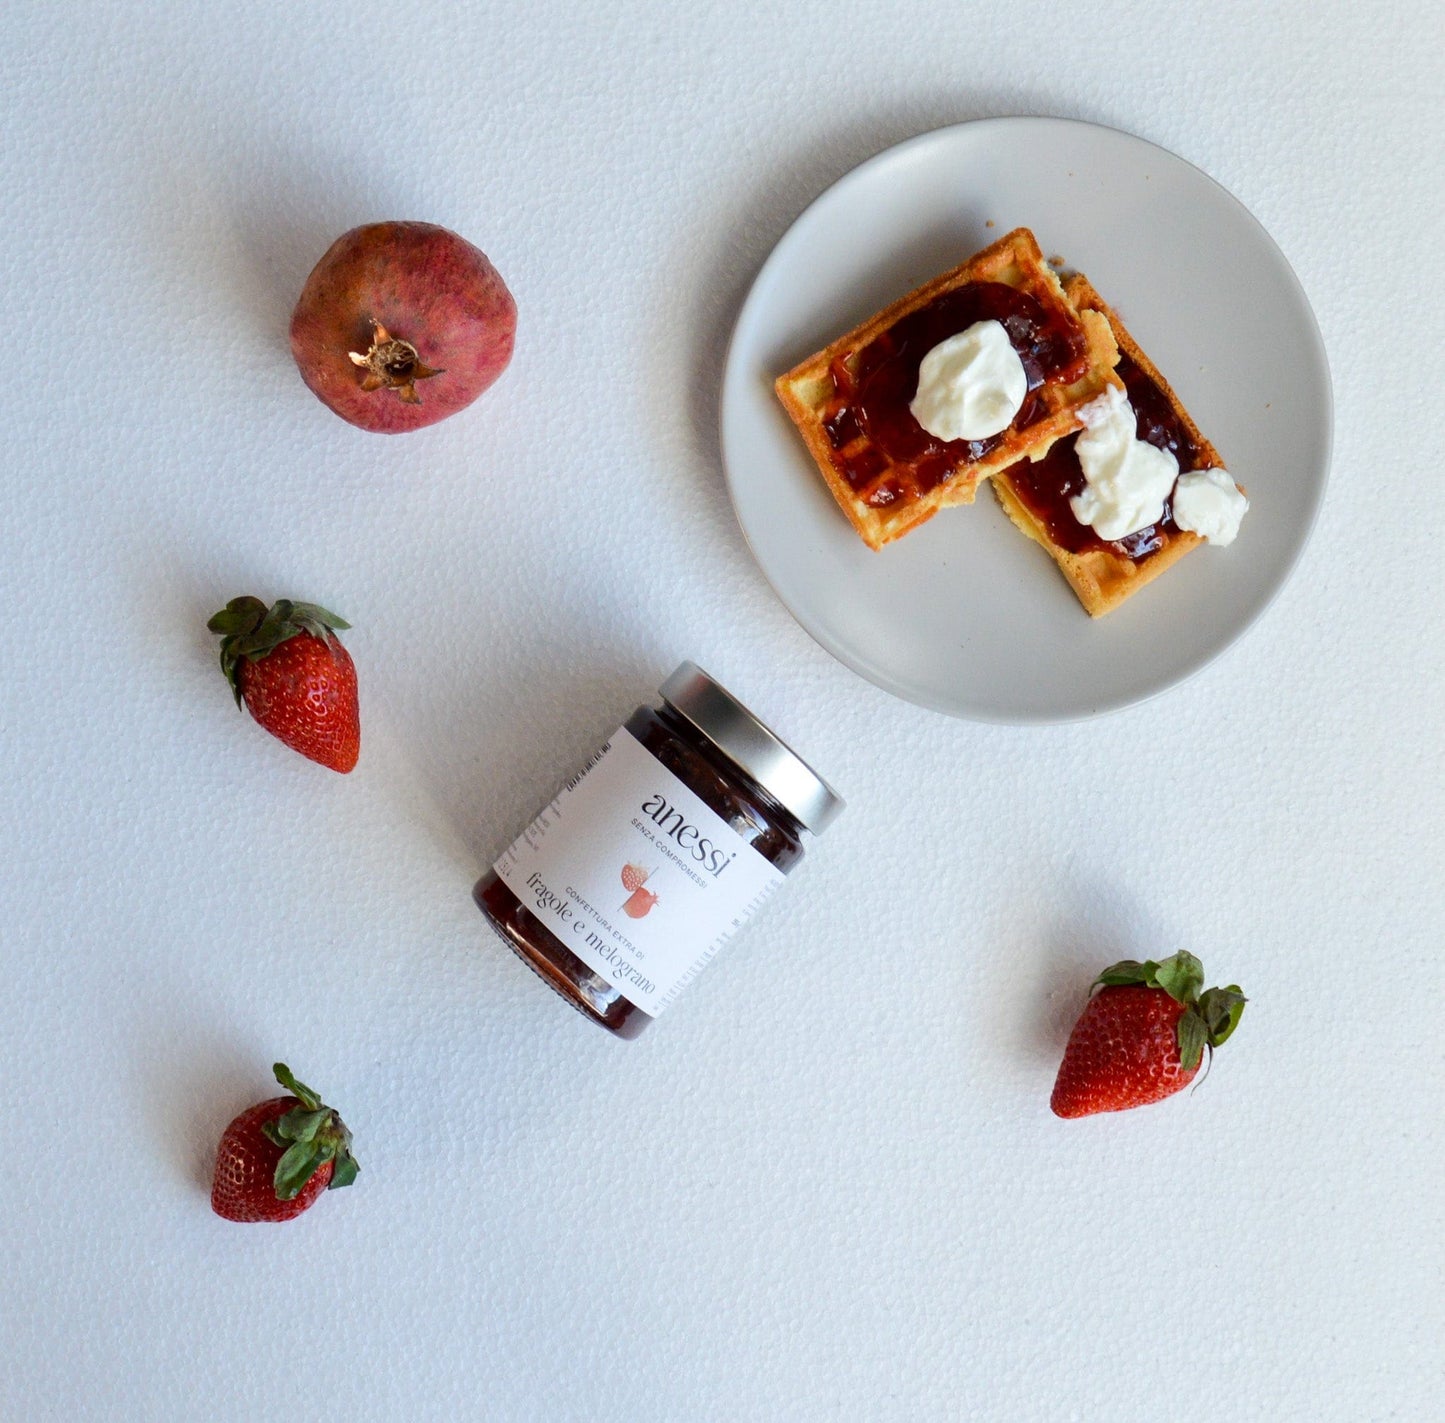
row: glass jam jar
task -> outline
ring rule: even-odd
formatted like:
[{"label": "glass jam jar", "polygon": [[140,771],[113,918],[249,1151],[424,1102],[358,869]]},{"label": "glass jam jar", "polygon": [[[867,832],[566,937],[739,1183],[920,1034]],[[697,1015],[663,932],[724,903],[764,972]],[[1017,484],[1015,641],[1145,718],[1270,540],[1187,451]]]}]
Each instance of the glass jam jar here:
[{"label": "glass jam jar", "polygon": [[804,835],[818,835],[844,807],[842,799],[768,728],[697,666],[686,661],[659,688],[660,705],[640,707],[475,885],[474,900],[512,949],[582,1014],[624,1038],[632,1038],[661,1013],[804,856]]}]

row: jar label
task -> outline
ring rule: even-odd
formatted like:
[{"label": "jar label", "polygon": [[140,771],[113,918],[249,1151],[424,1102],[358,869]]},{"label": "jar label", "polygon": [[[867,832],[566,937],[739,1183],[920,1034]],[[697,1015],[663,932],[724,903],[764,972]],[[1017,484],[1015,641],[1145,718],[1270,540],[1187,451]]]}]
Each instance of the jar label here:
[{"label": "jar label", "polygon": [[499,859],[493,871],[570,950],[650,1017],[662,1012],[759,905],[784,881],[784,875],[622,727]]}]

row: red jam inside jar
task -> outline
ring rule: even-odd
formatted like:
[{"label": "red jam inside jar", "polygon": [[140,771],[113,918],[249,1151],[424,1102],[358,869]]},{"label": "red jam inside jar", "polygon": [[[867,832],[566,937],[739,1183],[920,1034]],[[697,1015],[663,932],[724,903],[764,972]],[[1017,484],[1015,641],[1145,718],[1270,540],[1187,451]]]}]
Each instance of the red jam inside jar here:
[{"label": "red jam inside jar", "polygon": [[542,812],[474,887],[474,899],[505,942],[543,979],[585,1016],[623,1038],[635,1037],[678,993],[804,856],[805,835],[820,833],[844,806],[837,794],[760,721],[700,669],[686,662],[660,688],[660,706],[640,706],[583,771]]}]

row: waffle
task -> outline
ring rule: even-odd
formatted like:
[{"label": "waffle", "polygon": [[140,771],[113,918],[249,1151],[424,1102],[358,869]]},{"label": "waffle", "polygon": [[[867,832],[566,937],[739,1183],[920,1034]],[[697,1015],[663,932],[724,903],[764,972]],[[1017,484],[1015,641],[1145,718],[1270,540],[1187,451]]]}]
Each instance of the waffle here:
[{"label": "waffle", "polygon": [[[1203,540],[1196,534],[1176,528],[1167,505],[1163,522],[1115,543],[1100,543],[1075,522],[1061,534],[1057,521],[1051,529],[1048,513],[1050,499],[1064,511],[1064,479],[1076,490],[1082,482],[1071,438],[1058,444],[1042,464],[1017,467],[994,476],[992,486],[996,497],[1016,526],[1050,554],[1090,616],[1105,615],[1165,571]],[[1193,448],[1177,450],[1181,471],[1225,465],[1215,448],[1205,439],[1185,407],[1118,318],[1083,275],[1075,275],[1064,288],[1069,299],[1082,313],[1096,312],[1107,318],[1120,354],[1120,370],[1128,390],[1142,380],[1150,384]],[[1070,548],[1061,539],[1093,546]]]},{"label": "waffle", "polygon": [[[979,481],[1025,458],[1039,458],[1056,439],[1081,427],[1076,411],[1116,381],[1111,372],[1118,356],[1106,318],[1095,311],[1075,312],[1029,229],[1021,228],[896,301],[777,379],[774,388],[836,501],[867,545],[876,550],[918,526],[946,505],[972,502]],[[986,315],[966,315],[927,340],[922,335],[929,320],[942,320],[977,297],[998,296],[992,289],[963,293],[973,283],[999,283],[1035,301],[1045,335],[1068,344],[1070,353],[1050,378],[1038,383],[1038,361],[1031,367],[1030,392],[1012,426],[987,440],[942,443],[927,434],[905,410],[916,389],[919,363],[932,345]],[[872,408],[889,410],[890,421],[853,409],[854,384],[876,368],[901,396],[901,416],[897,393]],[[918,317],[899,338],[898,323],[917,313]]]}]

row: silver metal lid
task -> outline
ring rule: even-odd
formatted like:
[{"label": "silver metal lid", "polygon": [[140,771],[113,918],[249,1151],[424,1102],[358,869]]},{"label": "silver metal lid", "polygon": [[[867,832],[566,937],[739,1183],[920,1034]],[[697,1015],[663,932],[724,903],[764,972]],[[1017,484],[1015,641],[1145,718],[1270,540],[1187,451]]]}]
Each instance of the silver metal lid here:
[{"label": "silver metal lid", "polygon": [[658,690],[663,700],[733,761],[815,836],[822,833],[844,807],[845,801],[787,745],[712,678],[692,662],[683,662]]}]

